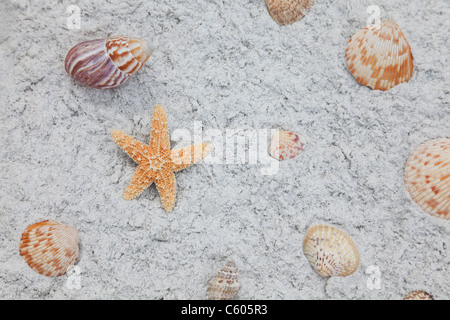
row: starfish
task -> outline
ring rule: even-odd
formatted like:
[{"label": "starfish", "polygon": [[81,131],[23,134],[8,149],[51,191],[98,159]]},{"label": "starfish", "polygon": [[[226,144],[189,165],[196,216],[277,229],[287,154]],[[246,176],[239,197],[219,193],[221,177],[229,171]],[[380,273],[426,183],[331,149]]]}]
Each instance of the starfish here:
[{"label": "starfish", "polygon": [[190,146],[174,150],[170,150],[170,144],[166,114],[162,106],[157,105],[154,110],[152,124],[150,144],[146,145],[134,139],[120,130],[113,130],[111,134],[115,142],[139,165],[129,185],[125,191],[123,197],[126,200],[133,200],[155,181],[164,209],[168,212],[172,211],[175,203],[176,195],[176,181],[174,172],[180,171],[200,160],[208,154],[212,148],[210,143],[204,143]]}]

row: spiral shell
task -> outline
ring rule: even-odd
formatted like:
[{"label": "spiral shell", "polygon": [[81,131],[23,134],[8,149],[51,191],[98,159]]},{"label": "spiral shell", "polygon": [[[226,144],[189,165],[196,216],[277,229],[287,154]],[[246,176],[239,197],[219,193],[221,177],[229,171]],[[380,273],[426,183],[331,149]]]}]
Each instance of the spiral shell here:
[{"label": "spiral shell", "polygon": [[234,261],[231,261],[221,270],[218,273],[214,278],[210,280],[208,285],[207,292],[207,300],[229,300],[233,298],[236,294],[240,288],[240,284],[238,280],[238,273],[236,265]]},{"label": "spiral shell", "polygon": [[350,72],[360,84],[364,85],[376,90],[387,90],[401,83],[408,82],[413,73],[413,58],[410,47],[406,39],[399,26],[394,21],[383,21],[379,24],[370,26],[357,32],[350,40],[346,52],[346,58],[348,67]]},{"label": "spiral shell", "polygon": [[273,158],[280,160],[285,160],[292,159],[298,156],[304,149],[306,143],[306,139],[303,136],[293,132],[285,131],[279,131],[272,135],[270,146],[269,153]]},{"label": "spiral shell", "polygon": [[433,296],[422,290],[417,290],[419,291],[413,291],[406,295],[403,299],[404,300],[434,300]]},{"label": "spiral shell", "polygon": [[450,139],[441,138],[428,141],[420,145],[412,152],[407,161],[405,168],[405,186],[411,197],[421,208],[425,212],[433,216],[447,220],[450,219]]},{"label": "spiral shell", "polygon": [[321,225],[315,225],[308,230],[303,242],[303,251],[311,266],[317,273],[323,277],[338,276],[346,277],[352,274],[358,269],[360,258],[358,250],[354,242],[351,237],[341,230],[331,226]]},{"label": "spiral shell", "polygon": [[22,235],[20,246],[20,254],[32,269],[41,274],[46,276],[53,277],[59,276],[63,274],[75,263],[79,253],[78,240],[78,233],[75,227],[49,220],[47,220],[28,226],[25,230]]},{"label": "spiral shell", "polygon": [[302,19],[306,13],[313,4],[315,0],[266,0],[266,4],[270,14],[273,19],[274,20],[281,25],[291,24]]},{"label": "spiral shell", "polygon": [[107,89],[116,87],[128,81],[132,75],[142,68],[154,50],[147,41],[138,38],[134,38],[119,36],[114,36],[106,40],[102,39],[86,41],[78,44],[71,49],[68,53],[65,60],[65,68],[67,73],[76,80],[90,87],[97,88]]}]

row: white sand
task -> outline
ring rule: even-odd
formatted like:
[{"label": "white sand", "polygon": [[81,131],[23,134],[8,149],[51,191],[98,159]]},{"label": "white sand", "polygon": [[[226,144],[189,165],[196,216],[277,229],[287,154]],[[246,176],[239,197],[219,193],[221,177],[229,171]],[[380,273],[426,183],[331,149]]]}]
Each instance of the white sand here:
[{"label": "white sand", "polygon": [[[411,200],[403,184],[403,167],[410,152],[419,144],[429,139],[450,136],[450,75],[449,56],[450,4],[447,0],[380,1],[381,19],[392,18],[399,24],[410,43],[416,61],[412,80],[383,93],[359,85],[348,72],[344,56],[347,42],[356,31],[366,26],[367,8],[373,1],[340,1],[318,0],[302,21],[282,28],[270,18],[263,0],[184,0],[76,2],[81,10],[81,30],[66,29],[68,1],[39,1],[40,7],[31,1],[1,1],[0,68],[1,98],[0,129],[0,298],[7,299],[204,299],[208,280],[231,258],[236,261],[242,286],[236,299],[400,299],[411,290],[424,289],[438,299],[450,298],[450,222],[428,216]],[[203,123],[203,129],[285,129],[303,133],[307,139],[306,151],[294,160],[282,162],[276,176],[261,175],[261,165],[198,164],[177,174],[178,197],[174,211],[166,214],[154,185],[132,202],[121,198],[137,166],[110,138],[111,129],[120,129],[146,143],[150,137],[150,118],[156,104],[165,106],[171,133],[182,128],[193,133],[195,120]],[[145,68],[123,87],[107,91],[91,89],[73,81],[64,71],[64,58],[69,49],[79,42],[118,34],[138,36],[160,44]],[[25,227],[47,218],[77,226],[80,237],[79,277],[81,289],[68,285],[68,275],[49,279],[31,270],[18,253],[19,240]],[[362,256],[359,270],[347,278],[322,279],[310,267],[300,247],[308,226],[317,222],[331,223],[353,236]],[[370,268],[376,267],[381,275],[381,288],[369,290]]]}]

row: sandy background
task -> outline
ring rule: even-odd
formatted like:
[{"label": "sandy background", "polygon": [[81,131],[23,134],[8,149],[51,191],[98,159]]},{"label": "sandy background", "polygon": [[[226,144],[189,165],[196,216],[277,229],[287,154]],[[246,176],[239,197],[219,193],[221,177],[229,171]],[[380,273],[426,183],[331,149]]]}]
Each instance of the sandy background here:
[{"label": "sandy background", "polygon": [[[271,19],[263,0],[228,0],[88,1],[18,1],[1,1],[0,68],[1,95],[0,134],[0,299],[204,299],[208,280],[230,259],[236,259],[242,286],[236,299],[400,299],[411,290],[424,289],[439,299],[450,298],[450,223],[427,215],[411,201],[403,183],[403,167],[412,149],[428,139],[450,136],[450,75],[449,56],[450,4],[447,0],[378,1],[382,19],[393,18],[401,27],[411,45],[416,64],[411,81],[382,93],[359,85],[348,72],[344,56],[348,39],[367,24],[369,1],[317,1],[304,20],[282,28]],[[111,139],[110,130],[118,128],[145,142],[149,141],[151,117],[155,104],[162,104],[167,112],[170,132],[180,129],[194,130],[194,121],[202,121],[204,129],[260,129],[282,128],[302,133],[307,139],[306,151],[295,160],[282,162],[276,176],[261,175],[261,165],[198,164],[177,174],[178,197],[173,213],[164,212],[154,184],[135,201],[124,201],[121,197],[137,166]],[[64,71],[64,58],[69,49],[79,42],[118,34],[136,36],[160,43],[159,48],[140,72],[123,87],[107,91],[88,88],[72,80]],[[79,289],[69,289],[67,275],[55,279],[41,276],[28,267],[17,251],[22,231],[29,225],[49,218],[78,227],[80,238]],[[332,224],[351,234],[361,253],[360,269],[350,277],[323,279],[312,270],[302,252],[301,243],[309,225],[319,222]],[[75,4],[81,9],[81,30],[67,29],[68,5]],[[369,290],[369,266],[380,269],[381,289]]]}]

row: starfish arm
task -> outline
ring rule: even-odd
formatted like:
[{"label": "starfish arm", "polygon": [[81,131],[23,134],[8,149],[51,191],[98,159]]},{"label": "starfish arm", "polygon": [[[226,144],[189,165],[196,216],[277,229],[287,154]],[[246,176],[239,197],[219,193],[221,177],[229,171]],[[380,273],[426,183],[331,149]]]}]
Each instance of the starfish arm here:
[{"label": "starfish arm", "polygon": [[155,179],[149,173],[144,166],[140,165],[133,176],[132,180],[127,188],[124,193],[123,198],[126,200],[132,200],[142,193],[146,188],[152,184]]},{"label": "starfish arm", "polygon": [[114,140],[135,162],[139,163],[146,158],[148,151],[148,146],[134,139],[120,130],[112,130],[111,135]]},{"label": "starfish arm", "polygon": [[176,181],[174,172],[170,171],[163,171],[157,178],[155,182],[163,205],[164,209],[168,212],[172,211],[175,203],[176,197]]},{"label": "starfish arm", "polygon": [[179,149],[173,150],[171,151],[172,169],[174,171],[178,171],[184,169],[189,166],[199,161],[207,155],[212,149],[211,143],[202,143],[204,144],[193,145]]},{"label": "starfish arm", "polygon": [[159,153],[163,149],[170,150],[170,141],[168,131],[168,124],[166,115],[164,110],[162,106],[157,105],[154,110],[153,116],[151,133],[150,146],[151,150],[155,153]]}]

